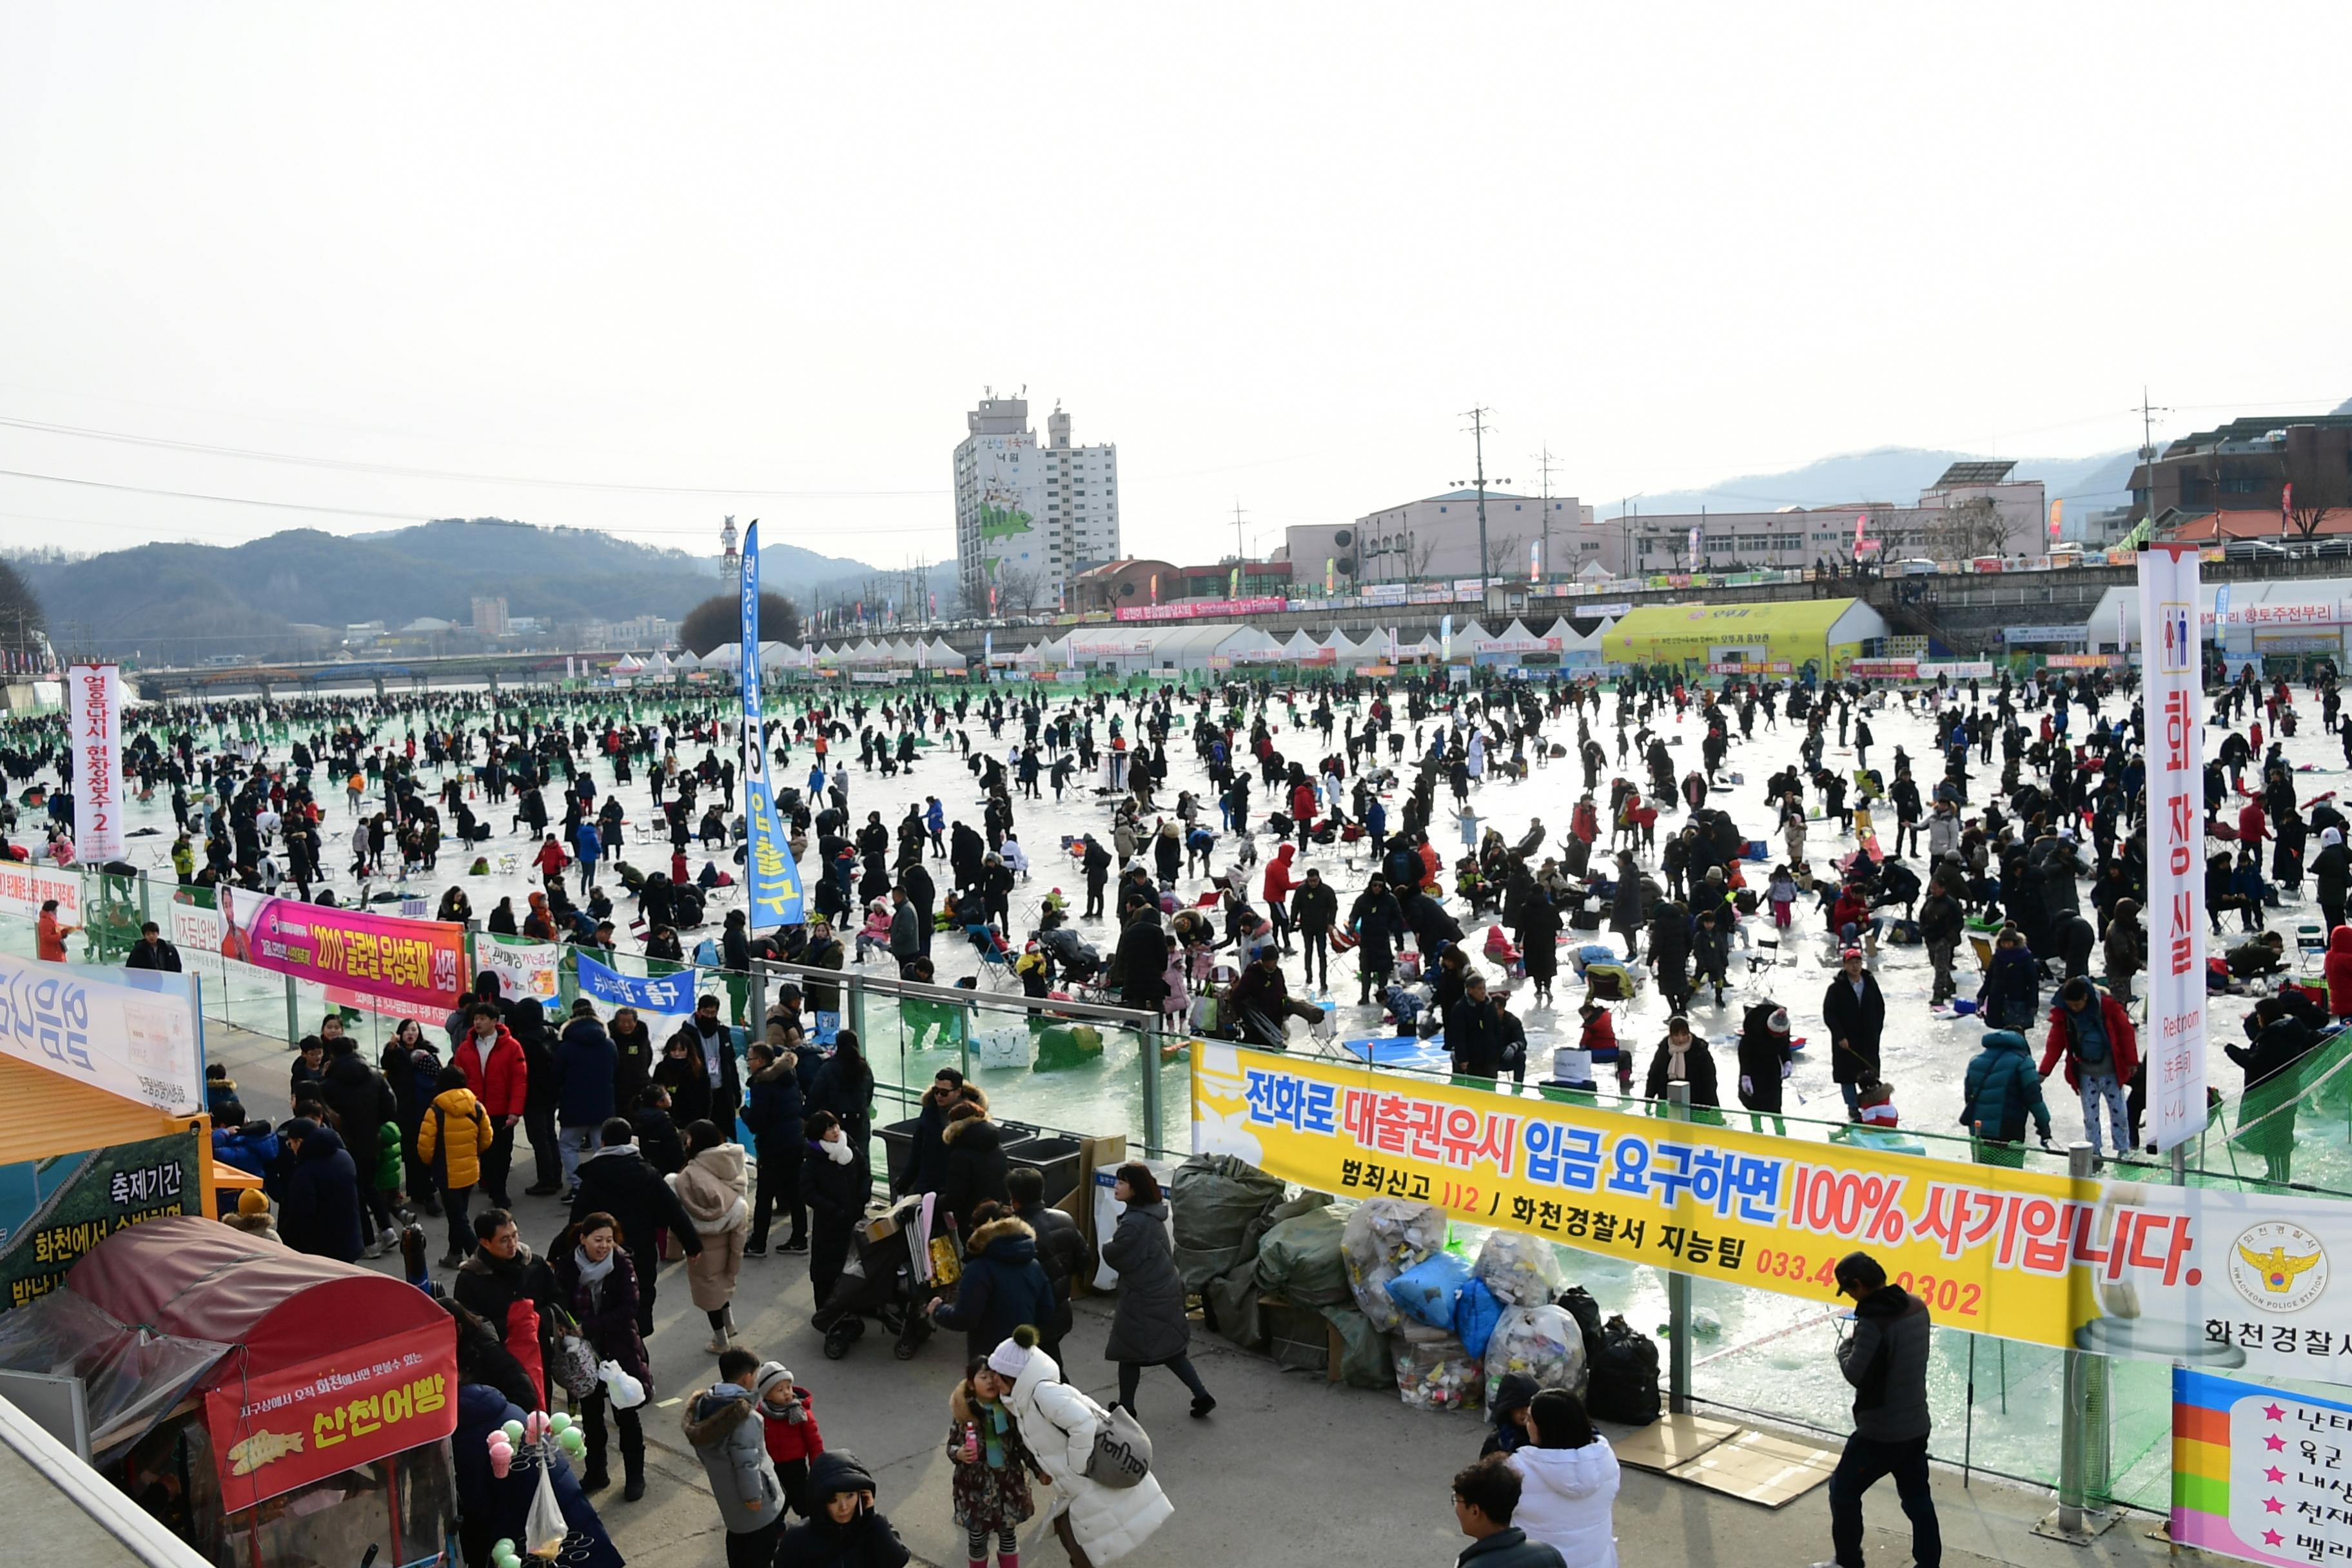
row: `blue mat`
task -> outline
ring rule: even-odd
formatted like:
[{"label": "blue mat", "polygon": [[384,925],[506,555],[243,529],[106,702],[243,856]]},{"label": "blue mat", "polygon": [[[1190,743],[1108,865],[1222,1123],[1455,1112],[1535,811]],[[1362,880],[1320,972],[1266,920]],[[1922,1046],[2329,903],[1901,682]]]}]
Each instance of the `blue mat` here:
[{"label": "blue mat", "polygon": [[1425,1041],[1412,1036],[1400,1036],[1340,1041],[1340,1048],[1373,1065],[1417,1062],[1433,1057],[1443,1059],[1445,1056],[1441,1036]]}]

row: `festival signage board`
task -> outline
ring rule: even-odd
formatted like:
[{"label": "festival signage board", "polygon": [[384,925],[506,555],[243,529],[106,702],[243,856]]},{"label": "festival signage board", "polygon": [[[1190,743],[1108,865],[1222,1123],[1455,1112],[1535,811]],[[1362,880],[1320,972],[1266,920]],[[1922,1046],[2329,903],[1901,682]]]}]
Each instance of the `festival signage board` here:
[{"label": "festival signage board", "polygon": [[0,1053],[173,1115],[194,1115],[205,1108],[195,976],[46,962],[0,954]]},{"label": "festival signage board", "polygon": [[67,689],[70,695],[68,721],[72,740],[75,856],[84,863],[120,861],[124,856],[124,808],[121,768],[121,693],[119,665],[76,664],[69,668]]},{"label": "festival signage board", "polygon": [[[1454,1219],[1547,1237],[1575,1249],[1833,1304],[1835,1258],[1865,1248],[1945,1326],[2048,1346],[2352,1384],[2352,1206],[2329,1201],[2121,1180],[2102,1181],[1769,1135],[1706,1119],[1688,1122],[1517,1097],[1351,1066],[1202,1041],[1192,1055],[1193,1152],[1232,1154],[1276,1177],[1349,1197],[1391,1196],[1436,1205]],[[2330,1259],[2344,1259],[2347,1279],[2335,1281]]]},{"label": "festival signage board", "polygon": [[225,1512],[235,1513],[307,1484],[452,1436],[457,1424],[457,1393],[455,1324],[425,1325],[282,1369],[226,1382],[205,1395],[205,1419],[213,1442]]},{"label": "festival signage board", "polygon": [[2275,1386],[2253,1384],[2178,1367],[2173,1375],[2172,1503],[2169,1539],[2175,1544],[2283,1568],[2303,1568],[2352,1558],[2352,1405]]},{"label": "festival signage board", "polygon": [[2139,552],[2137,586],[2147,736],[2147,820],[2149,1012],[2142,1034],[2152,1135],[2158,1151],[2169,1150],[2202,1133],[2208,1119],[2205,1068],[2207,1021],[2202,656],[2198,624],[2200,565],[2195,550],[2158,544]]},{"label": "festival signage board", "polygon": [[0,862],[0,913],[31,921],[37,920],[43,903],[53,899],[58,903],[58,916],[62,923],[82,924],[82,879],[78,872],[47,868],[26,863]]},{"label": "festival signage board", "polygon": [[202,1161],[209,1157],[195,1131],[190,1130],[160,1138],[131,1142],[0,1168],[0,1312],[19,1307],[58,1288],[74,1263],[113,1233],[149,1220],[203,1212]]},{"label": "festival signage board", "polygon": [[750,931],[757,932],[801,923],[803,912],[803,892],[797,868],[776,807],[764,740],[760,666],[757,654],[759,625],[759,555],[756,520],[746,531],[740,574],[740,751],[748,841],[746,848],[747,914]]},{"label": "festival signage board", "polygon": [[1853,678],[1867,679],[1885,679],[1906,680],[1917,678],[1918,662],[1914,659],[1881,658],[1877,659],[1854,659],[1848,664],[1846,673]]},{"label": "festival signage board", "polygon": [[582,994],[614,1007],[628,1006],[653,1016],[680,1016],[692,1014],[697,1000],[697,974],[689,968],[666,975],[643,977],[624,974],[583,952],[576,954],[579,984]]},{"label": "festival signage board", "polygon": [[394,1000],[425,1011],[404,1016],[437,1016],[456,1008],[467,987],[464,925],[414,920],[254,893],[223,885],[217,889],[219,950],[222,956],[369,998]]},{"label": "festival signage board", "polygon": [[1188,601],[1166,604],[1119,607],[1116,612],[1117,621],[1163,621],[1199,618],[1234,619],[1284,613],[1289,606],[1287,599],[1279,595]]},{"label": "festival signage board", "polygon": [[499,975],[501,999],[530,999],[545,1009],[560,1005],[560,966],[562,945],[482,932],[475,937],[473,957],[477,973],[491,973]]}]

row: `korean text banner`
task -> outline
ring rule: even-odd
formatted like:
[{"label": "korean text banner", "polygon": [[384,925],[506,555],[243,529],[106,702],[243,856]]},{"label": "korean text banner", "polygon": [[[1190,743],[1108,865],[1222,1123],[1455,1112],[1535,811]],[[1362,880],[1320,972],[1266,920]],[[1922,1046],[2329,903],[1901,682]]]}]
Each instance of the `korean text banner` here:
[{"label": "korean text banner", "polygon": [[87,1085],[173,1115],[194,1115],[204,1108],[195,975],[43,962],[0,954],[0,1052]]},{"label": "korean text banner", "polygon": [[583,995],[611,1006],[628,1006],[656,1016],[681,1016],[693,1013],[697,993],[697,976],[691,969],[656,977],[638,977],[623,974],[581,951],[576,951],[579,989]]},{"label": "korean text banner", "polygon": [[2174,1372],[2172,1542],[2282,1568],[2343,1561],[2352,1554],[2352,1405],[2274,1386],[2256,1384],[2179,1368]]},{"label": "korean text banner", "polygon": [[2206,1126],[2206,937],[2202,719],[2202,652],[2198,635],[2200,567],[2197,549],[2154,545],[2138,552],[2137,580],[2147,723],[2147,862],[2149,1011],[2142,1034],[2154,1142],[2163,1152],[2200,1135]]},{"label": "korean text banner", "polygon": [[0,912],[31,921],[37,919],[42,903],[54,899],[58,903],[58,919],[64,924],[81,924],[82,885],[79,873],[69,870],[55,870],[18,862],[0,862]]},{"label": "korean text banner", "polygon": [[58,1288],[74,1264],[103,1240],[130,1226],[164,1217],[205,1213],[202,1161],[208,1157],[196,1132],[189,1131],[157,1139],[142,1140],[0,1168],[0,1312],[19,1307]]},{"label": "korean text banner", "polygon": [[1349,1066],[1202,1043],[1192,1057],[1194,1151],[1230,1153],[1274,1175],[1349,1197],[1392,1196],[1429,1203],[1465,1221],[1546,1237],[1580,1249],[1826,1302],[1835,1300],[1834,1259],[1856,1248],[1872,1252],[1896,1283],[1922,1298],[1937,1324],[2030,1342],[2352,1384],[2352,1277],[2331,1291],[2331,1260],[2352,1271],[2352,1204],[2137,1183],[2089,1181],[1823,1143],[1441,1085]]},{"label": "korean text banner", "polygon": [[213,1440],[225,1510],[234,1512],[341,1471],[447,1437],[456,1430],[457,1394],[454,1323],[426,1326],[257,1377],[230,1382],[205,1395],[205,1417]]},{"label": "korean text banner", "polygon": [[67,686],[75,803],[75,850],[77,860],[93,863],[120,860],[124,853],[123,802],[121,772],[121,670],[116,665],[77,665],[70,667]]},{"label": "korean text banner", "polygon": [[759,651],[759,552],[756,520],[746,532],[741,560],[740,676],[742,762],[747,837],[746,865],[748,925],[755,932],[801,923],[803,918],[803,893],[790,847],[776,807],[764,739]]},{"label": "korean text banner", "polygon": [[477,972],[496,973],[499,977],[502,999],[530,999],[545,1008],[560,1005],[560,962],[562,952],[562,945],[480,932],[474,942],[474,961]]},{"label": "korean text banner", "polygon": [[465,928],[457,923],[420,921],[259,895],[224,885],[217,889],[223,955],[273,972],[445,1012],[457,1006],[466,989]]}]

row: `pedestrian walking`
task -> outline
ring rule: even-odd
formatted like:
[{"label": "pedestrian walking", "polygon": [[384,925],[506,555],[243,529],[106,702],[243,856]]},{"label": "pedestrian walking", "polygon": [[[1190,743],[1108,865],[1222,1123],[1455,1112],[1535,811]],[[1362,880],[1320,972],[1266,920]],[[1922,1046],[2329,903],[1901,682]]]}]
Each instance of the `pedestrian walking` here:
[{"label": "pedestrian walking", "polygon": [[696,1306],[706,1313],[713,1333],[707,1349],[714,1355],[727,1351],[734,1340],[731,1303],[741,1268],[751,1217],[745,1150],[724,1138],[713,1122],[699,1120],[686,1128],[687,1164],[668,1181],[700,1239],[701,1250],[688,1260],[689,1291]]},{"label": "pedestrian walking", "polygon": [[723,1348],[719,1356],[719,1381],[688,1401],[682,1420],[683,1435],[703,1465],[726,1531],[725,1560],[729,1568],[771,1568],[782,1533],[785,1499],[781,1483],[767,1452],[756,1405],[762,1393],[762,1382],[789,1382],[789,1373],[777,1363],[763,1368],[757,1355],[740,1348]]},{"label": "pedestrian walking", "polygon": [[1168,1227],[1168,1208],[1155,1174],[1141,1163],[1131,1162],[1118,1168],[1112,1195],[1124,1205],[1112,1237],[1102,1246],[1103,1261],[1118,1273],[1120,1289],[1104,1356],[1118,1364],[1118,1405],[1132,1411],[1143,1368],[1165,1365],[1192,1394],[1191,1415],[1207,1417],[1217,1405],[1188,1357],[1190,1331],[1183,1283],[1174,1265]]},{"label": "pedestrian walking", "polygon": [[1892,1476],[1913,1532],[1912,1559],[1916,1568],[1940,1568],[1941,1537],[1930,1487],[1927,1457],[1931,1422],[1926,1385],[1930,1346],[1930,1321],[1926,1303],[1888,1281],[1884,1267],[1867,1252],[1855,1251],[1840,1259],[1834,1269],[1838,1293],[1855,1300],[1852,1331],[1841,1330],[1836,1353],[1840,1371],[1855,1391],[1853,1406],[1853,1431],[1828,1484],[1833,1559],[1813,1568],[1864,1568],[1862,1500],[1881,1477]]},{"label": "pedestrian walking", "polygon": [[[639,1329],[638,1273],[612,1215],[596,1211],[572,1225],[557,1247],[551,1267],[559,1292],[599,1360],[614,1362],[648,1391],[652,1385],[649,1358]],[[612,1402],[602,1378],[580,1403],[586,1435],[586,1472],[582,1482],[583,1490],[592,1494],[608,1486],[606,1408]],[[639,1501],[646,1490],[646,1448],[638,1410],[612,1405],[624,1468],[625,1501]]]}]

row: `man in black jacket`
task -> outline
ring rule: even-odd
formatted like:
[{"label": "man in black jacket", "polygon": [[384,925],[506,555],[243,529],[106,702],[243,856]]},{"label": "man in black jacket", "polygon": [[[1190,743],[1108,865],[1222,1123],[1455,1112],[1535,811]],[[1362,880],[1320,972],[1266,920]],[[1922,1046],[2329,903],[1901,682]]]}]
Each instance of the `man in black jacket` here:
[{"label": "man in black jacket", "polygon": [[180,973],[184,966],[175,946],[161,938],[158,924],[149,921],[142,924],[141,938],[130,950],[124,961],[125,968]]},{"label": "man in black jacket", "polygon": [[702,1244],[690,1218],[676,1194],[635,1145],[635,1130],[628,1119],[616,1116],[602,1124],[602,1148],[580,1160],[576,1193],[569,1217],[574,1223],[595,1212],[613,1215],[637,1274],[639,1333],[652,1333],[652,1316],[659,1259],[656,1235],[666,1229],[688,1257],[699,1254]]},{"label": "man in black jacket", "polygon": [[1384,987],[1394,968],[1394,946],[1402,941],[1407,931],[1401,908],[1382,875],[1374,873],[1350,910],[1350,924],[1360,942],[1357,956],[1360,978],[1360,1005],[1372,1005],[1375,986]]},{"label": "man in black jacket", "polygon": [[1836,1352],[1841,1373],[1855,1390],[1853,1412],[1855,1429],[1828,1484],[1834,1568],[1864,1568],[1862,1497],[1878,1479],[1891,1474],[1914,1533],[1912,1554],[1916,1568],[1940,1568],[1941,1540],[1929,1482],[1927,1453],[1931,1422],[1926,1384],[1930,1348],[1930,1322],[1926,1303],[1889,1282],[1882,1264],[1859,1250],[1841,1258],[1834,1270],[1839,1293],[1855,1300],[1853,1330],[1841,1337]]},{"label": "man in black jacket", "polygon": [[355,1037],[340,1034],[331,1043],[320,1086],[320,1095],[334,1118],[344,1146],[357,1167],[359,1196],[371,1220],[365,1256],[373,1258],[393,1249],[398,1242],[389,1198],[374,1179],[382,1146],[382,1128],[398,1119],[397,1100],[385,1079],[359,1055]]},{"label": "man in black jacket", "polygon": [[1500,1074],[1504,1057],[1504,1028],[1488,996],[1486,977],[1473,970],[1465,975],[1462,997],[1448,1006],[1444,1015],[1444,1036],[1454,1074],[1493,1080]]},{"label": "man in black jacket", "polygon": [[1845,1101],[1850,1121],[1858,1121],[1860,1086],[1879,1080],[1881,1038],[1885,1016],[1885,1000],[1874,976],[1866,972],[1861,949],[1850,947],[1843,951],[1840,973],[1829,982],[1822,1005],[1824,1026],[1832,1041],[1832,1074]]},{"label": "man in black jacket", "polygon": [[1034,1167],[1017,1166],[1009,1169],[1006,1183],[1013,1214],[1035,1232],[1037,1255],[1055,1293],[1055,1310],[1052,1324],[1038,1324],[1041,1347],[1060,1364],[1059,1347],[1073,1323],[1072,1300],[1075,1282],[1086,1266],[1087,1248],[1074,1218],[1048,1205],[1043,1200],[1044,1174]]},{"label": "man in black jacket", "polygon": [[1963,913],[1957,900],[1948,892],[1940,874],[1929,882],[1927,897],[1918,908],[1918,929],[1935,975],[1930,1006],[1939,1005],[1958,993],[1953,971],[1954,957],[1963,932]]},{"label": "man in black jacket", "polygon": [[1329,932],[1337,919],[1337,895],[1331,887],[1323,880],[1318,869],[1310,868],[1292,899],[1290,917],[1301,938],[1304,957],[1302,981],[1328,994],[1328,990]]}]

